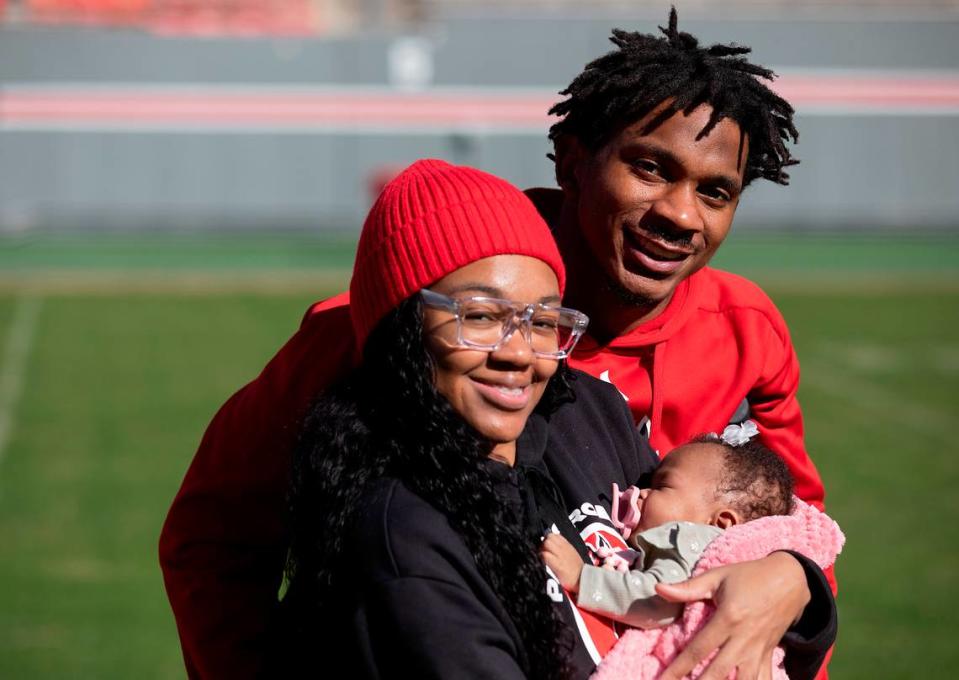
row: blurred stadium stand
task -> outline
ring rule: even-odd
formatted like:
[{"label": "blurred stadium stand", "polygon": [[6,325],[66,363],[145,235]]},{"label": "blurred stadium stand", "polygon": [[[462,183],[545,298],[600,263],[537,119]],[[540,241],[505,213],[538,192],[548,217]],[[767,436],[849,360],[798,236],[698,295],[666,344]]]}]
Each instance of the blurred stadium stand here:
[{"label": "blurred stadium stand", "polygon": [[24,0],[19,3],[14,0],[8,3],[8,20],[29,23],[64,25],[72,24],[138,28],[156,32],[189,35],[296,35],[313,33],[320,27],[314,20],[314,9],[321,9],[321,4],[312,0]]},{"label": "blurred stadium stand", "polygon": [[[552,184],[546,113],[558,90],[591,59],[609,49],[608,32],[614,26],[650,32],[663,23],[669,2],[594,1],[587,5],[569,0],[366,0],[0,0],[0,230],[110,228],[358,228],[383,171],[426,155],[482,166],[523,186]],[[776,86],[797,106],[801,136],[791,188],[756,185],[741,208],[737,225],[747,228],[959,229],[959,1],[823,0],[701,0],[679,4],[682,27],[706,40],[751,44],[756,58],[782,74]]]},{"label": "blurred stadium stand", "polygon": [[[567,15],[600,14],[629,15],[639,12],[660,17],[677,0],[645,0],[641,5],[634,0],[530,0],[132,0],[0,0],[0,15],[12,20],[53,24],[77,24],[131,26],[159,32],[192,35],[280,35],[321,34],[376,25],[416,24],[462,14],[486,14],[547,13]],[[957,11],[959,0],[775,0],[686,0],[681,3],[684,14],[715,16],[722,14],[803,13],[832,14],[851,11],[890,12],[913,16],[930,11]]]}]

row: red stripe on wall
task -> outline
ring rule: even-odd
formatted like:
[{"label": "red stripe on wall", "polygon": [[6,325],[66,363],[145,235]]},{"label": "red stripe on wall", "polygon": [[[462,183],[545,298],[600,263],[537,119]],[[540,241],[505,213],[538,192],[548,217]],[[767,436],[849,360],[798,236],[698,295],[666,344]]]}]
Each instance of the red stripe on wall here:
[{"label": "red stripe on wall", "polygon": [[[545,128],[551,121],[546,112],[560,97],[548,91],[539,92],[500,90],[430,90],[414,93],[389,90],[367,90],[326,88],[290,91],[277,88],[199,89],[195,87],[8,86],[0,90],[0,124],[8,126],[25,125],[89,125],[258,126],[273,128],[309,126],[368,127],[390,128],[431,127]],[[847,110],[858,113],[882,112],[959,113],[959,76],[891,76],[786,75],[776,82],[775,89],[799,110],[824,109]]]}]

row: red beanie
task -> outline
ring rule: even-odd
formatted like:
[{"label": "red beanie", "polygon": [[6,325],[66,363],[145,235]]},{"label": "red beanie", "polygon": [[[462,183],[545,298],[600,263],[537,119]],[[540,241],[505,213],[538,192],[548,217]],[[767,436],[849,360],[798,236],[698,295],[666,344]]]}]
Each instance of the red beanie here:
[{"label": "red beanie", "polygon": [[518,189],[504,180],[472,168],[430,159],[417,161],[386,185],[367,217],[360,237],[350,288],[350,309],[358,347],[362,348],[370,332],[383,317],[405,299],[454,271],[477,260],[501,254],[527,255],[542,260],[554,270],[562,293],[565,282],[565,270],[550,230],[529,199]]}]

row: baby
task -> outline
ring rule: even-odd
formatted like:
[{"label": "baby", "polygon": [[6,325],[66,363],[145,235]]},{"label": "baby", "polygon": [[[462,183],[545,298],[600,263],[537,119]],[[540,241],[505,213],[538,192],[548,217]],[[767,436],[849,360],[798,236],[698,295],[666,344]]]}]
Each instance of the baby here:
[{"label": "baby", "polygon": [[606,558],[604,567],[584,565],[576,549],[559,534],[550,534],[542,544],[542,558],[568,592],[576,594],[578,606],[637,628],[665,627],[681,614],[683,604],[667,602],[656,594],[655,584],[686,581],[709,543],[728,528],[764,516],[790,514],[793,503],[793,480],[783,460],[756,440],[751,441],[740,432],[736,439],[725,436],[703,435],[669,453],[658,468],[649,489],[632,489],[620,494],[614,485],[614,519],[631,514],[615,507],[625,502],[633,502],[634,527],[628,518],[622,531],[633,550],[617,554],[599,553]]}]

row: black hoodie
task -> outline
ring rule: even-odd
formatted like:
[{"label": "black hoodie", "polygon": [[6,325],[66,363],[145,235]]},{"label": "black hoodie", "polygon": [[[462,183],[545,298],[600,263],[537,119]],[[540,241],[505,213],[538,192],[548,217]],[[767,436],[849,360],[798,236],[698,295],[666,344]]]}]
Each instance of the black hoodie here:
[{"label": "black hoodie", "polygon": [[[467,547],[445,516],[394,478],[377,482],[351,536],[352,586],[335,621],[327,620],[332,639],[315,642],[324,651],[321,660],[314,656],[311,676],[331,677],[444,679],[477,678],[508,680],[527,678],[526,652],[514,626],[500,601],[480,574]],[[611,485],[614,481],[622,488],[644,481],[659,462],[635,427],[620,394],[611,386],[579,372],[574,383],[575,403],[562,406],[549,418],[534,413],[518,442],[515,468],[491,461],[504,502],[516,508],[518,521],[538,522],[542,530],[558,530],[585,550],[580,534],[595,542],[615,533],[609,518]],[[801,621],[785,636],[786,669],[792,679],[813,678],[836,634],[835,602],[822,573],[811,561],[801,558],[813,597]],[[594,669],[597,657],[579,616],[556,582],[551,579],[547,590],[575,634],[571,662],[575,678],[586,678]]]}]

